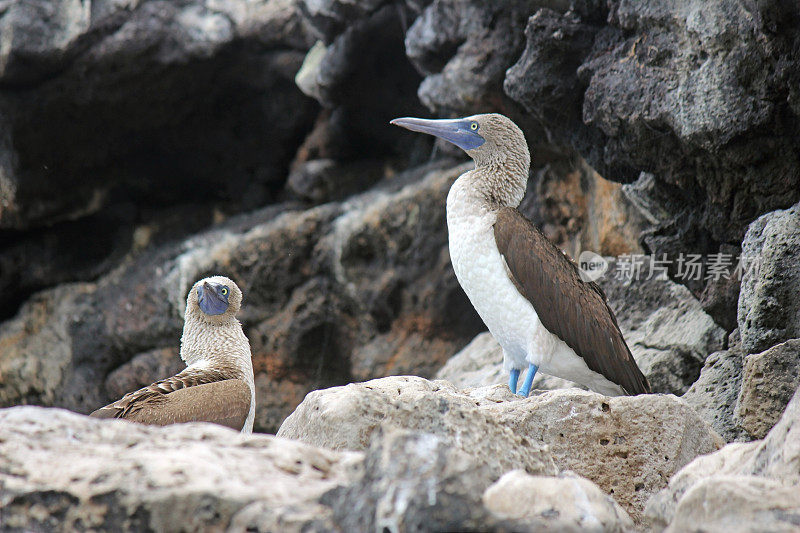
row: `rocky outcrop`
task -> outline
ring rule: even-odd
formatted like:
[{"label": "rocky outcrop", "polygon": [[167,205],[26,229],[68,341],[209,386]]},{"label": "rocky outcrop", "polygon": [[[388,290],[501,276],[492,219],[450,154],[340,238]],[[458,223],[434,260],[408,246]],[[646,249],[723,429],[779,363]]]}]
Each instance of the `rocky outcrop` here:
[{"label": "rocky outcrop", "polygon": [[336,450],[362,450],[367,448],[374,432],[383,427],[395,427],[435,434],[451,447],[462,450],[478,458],[497,479],[502,473],[515,468],[522,468],[533,474],[554,475],[557,469],[545,447],[531,442],[523,436],[517,435],[476,406],[476,399],[460,393],[448,383],[407,376],[399,376],[312,392],[282,424],[277,435]]},{"label": "rocky outcrop", "polygon": [[742,426],[754,439],[764,438],[780,418],[787,404],[800,386],[800,339],[794,339],[773,347],[759,354],[751,354],[745,359],[741,387],[737,400],[735,414]]},{"label": "rocky outcrop", "polygon": [[708,423],[728,442],[736,440],[749,440],[747,432],[742,428],[740,422],[734,415],[736,404],[742,385],[742,375],[743,355],[738,345],[733,345],[730,349],[711,353],[706,360],[699,377],[682,397]]},{"label": "rocky outcrop", "polygon": [[[61,410],[32,407],[0,409],[0,485],[0,512],[4,529],[31,531],[73,530],[126,531],[156,530],[175,531],[217,529],[229,531],[348,531],[467,530],[492,532],[537,531],[544,527],[621,531],[631,523],[624,511],[589,481],[572,474],[556,478],[530,475],[518,470],[501,478],[475,454],[452,446],[448,438],[429,433],[387,428],[376,431],[364,452],[335,451],[277,437],[261,435],[245,436],[212,424],[184,424],[161,428],[114,420],[97,420]],[[506,506],[507,492],[535,481],[538,489],[525,491],[530,505],[522,515]],[[59,468],[51,466],[58,456]],[[551,491],[560,491],[556,500]]]},{"label": "rocky outcrop", "polygon": [[[381,188],[345,201],[302,211],[287,203],[235,218],[184,241],[162,245],[131,258],[125,266],[91,284],[69,286],[39,295],[21,310],[17,317],[0,326],[0,367],[5,378],[0,386],[1,405],[32,403],[63,406],[85,413],[116,397],[122,387],[120,374],[131,358],[151,349],[177,349],[182,325],[180,315],[186,291],[195,280],[216,272],[224,272],[241,285],[246,299],[240,316],[252,345],[257,391],[256,429],[274,431],[309,390],[394,373],[431,374],[481,329],[480,322],[457,284],[447,257],[444,200],[451,181],[464,169],[440,170],[441,164],[395,178]],[[157,375],[154,369],[140,375],[139,383]],[[463,318],[454,328],[449,319],[453,313]]]},{"label": "rocky outcrop", "polygon": [[800,431],[800,393],[796,393],[776,426],[769,432],[764,440],[747,443],[733,443],[714,453],[694,460],[672,478],[667,488],[655,495],[647,504],[646,513],[656,528],[668,527],[668,531],[683,531],[700,527],[709,531],[750,531],[754,530],[795,531],[800,513]]},{"label": "rocky outcrop", "polygon": [[436,434],[453,448],[475,455],[495,475],[517,468],[523,468],[533,475],[554,474],[550,453],[558,469],[571,470],[592,481],[609,494],[638,522],[647,498],[665,486],[670,476],[698,455],[715,451],[723,442],[688,405],[673,396],[666,395],[608,398],[595,393],[573,390],[552,391],[524,400],[510,393],[505,385],[458,391],[446,382],[407,377],[394,377],[313,392],[281,426],[278,435],[333,449],[364,450],[370,438],[380,428],[399,428]]},{"label": "rocky outcrop", "polygon": [[800,290],[800,203],[789,209],[775,211],[761,217],[750,225],[742,245],[742,254],[747,260],[747,267],[743,273],[738,309],[738,319],[743,348],[746,354],[757,353],[786,340],[800,337],[800,300],[796,297]]},{"label": "rocky outcrop", "polygon": [[522,401],[488,404],[485,411],[518,434],[546,443],[558,467],[573,471],[594,482],[621,505],[638,524],[642,521],[641,512],[649,496],[661,489],[674,473],[698,456],[718,449],[724,442],[686,403],[671,395],[650,395],[610,398],[595,393],[571,389],[563,391],[553,391]]},{"label": "rocky outcrop", "polygon": [[[61,410],[20,407],[0,410],[0,457],[6,466],[0,473],[3,490],[0,507],[4,528],[35,531],[89,529],[111,531],[136,530],[188,530],[214,528],[226,529],[234,523],[243,527],[253,507],[258,506],[266,522],[298,532],[303,525],[319,530],[334,527],[330,509],[317,503],[325,492],[348,482],[350,467],[362,459],[362,454],[335,452],[269,436],[244,437],[217,425],[195,424],[156,428],[121,421],[101,422]],[[57,456],[60,467],[51,466]]]},{"label": "rocky outcrop", "polygon": [[[752,217],[798,201],[800,162],[790,151],[799,126],[796,87],[797,8],[773,1],[752,8],[743,2],[672,2],[653,0],[645,2],[575,2],[573,12],[541,9],[527,21],[525,51],[506,75],[504,91],[542,121],[551,141],[575,147],[605,178],[632,181],[644,170],[654,174],[650,196],[669,198],[661,207],[666,214],[647,243],[656,253],[692,250],[717,253],[719,243],[738,243]],[[767,67],[773,60],[782,66],[776,69]]]}]

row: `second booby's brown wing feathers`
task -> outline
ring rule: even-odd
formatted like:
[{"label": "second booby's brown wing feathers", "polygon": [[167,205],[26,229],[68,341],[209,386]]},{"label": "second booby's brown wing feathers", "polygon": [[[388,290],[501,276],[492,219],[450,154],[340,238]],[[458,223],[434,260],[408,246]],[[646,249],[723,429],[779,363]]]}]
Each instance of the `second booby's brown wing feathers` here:
[{"label": "second booby's brown wing feathers", "polygon": [[577,266],[569,259],[529,221],[515,209],[504,207],[499,210],[494,228],[494,235],[499,252],[505,259],[510,277],[522,295],[530,301],[545,328],[560,338],[584,360],[589,368],[622,387],[629,394],[650,393],[649,384],[635,362],[624,340],[614,315],[607,303],[602,289],[594,282],[585,282],[581,279]]},{"label": "second booby's brown wing feathers", "polygon": [[247,383],[240,378],[242,373],[237,369],[198,369],[189,367],[177,375],[161,380],[141,389],[127,394],[121,399],[93,412],[91,416],[99,418],[120,418],[147,424],[162,425],[181,422],[202,421],[216,423],[241,430],[250,408],[251,394]]}]

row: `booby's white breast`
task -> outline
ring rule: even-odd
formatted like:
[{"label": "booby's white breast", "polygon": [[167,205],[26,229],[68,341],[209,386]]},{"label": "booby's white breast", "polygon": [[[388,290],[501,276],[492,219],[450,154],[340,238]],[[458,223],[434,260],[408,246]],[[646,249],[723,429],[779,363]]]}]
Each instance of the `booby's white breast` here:
[{"label": "booby's white breast", "polygon": [[526,369],[529,363],[537,366],[542,372],[580,383],[606,394],[621,394],[621,388],[587,366],[585,362],[566,343],[543,326],[532,304],[517,289],[509,277],[505,263],[496,246],[493,226],[496,219],[493,212],[485,208],[470,195],[462,175],[452,186],[447,199],[447,220],[451,261],[457,278],[473,306],[503,349],[505,369]]}]

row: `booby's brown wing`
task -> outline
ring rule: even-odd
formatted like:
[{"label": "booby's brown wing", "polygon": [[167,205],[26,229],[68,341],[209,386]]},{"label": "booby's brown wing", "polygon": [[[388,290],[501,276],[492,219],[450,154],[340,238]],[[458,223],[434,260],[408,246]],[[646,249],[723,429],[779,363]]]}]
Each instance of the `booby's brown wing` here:
[{"label": "booby's brown wing", "polygon": [[123,396],[120,400],[94,411],[90,416],[100,418],[120,418],[153,425],[165,425],[174,423],[200,421],[216,423],[235,429],[242,428],[249,412],[251,397],[249,386],[240,377],[238,370],[220,370],[187,368],[180,373]]},{"label": "booby's brown wing", "polygon": [[619,385],[629,394],[650,393],[650,388],[646,378],[641,372],[624,340],[614,315],[601,288],[595,282],[585,282],[581,279],[577,265],[567,257],[515,208],[500,208],[494,228],[496,244],[508,267],[509,274],[520,293],[530,301],[545,328],[560,338],[582,358],[590,369],[601,374],[611,381]]}]

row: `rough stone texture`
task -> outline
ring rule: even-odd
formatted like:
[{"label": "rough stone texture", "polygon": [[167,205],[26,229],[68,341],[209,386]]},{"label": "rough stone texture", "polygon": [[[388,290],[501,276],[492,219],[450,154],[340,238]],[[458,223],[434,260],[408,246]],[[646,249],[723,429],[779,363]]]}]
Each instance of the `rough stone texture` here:
[{"label": "rough stone texture", "polygon": [[4,466],[0,473],[0,512],[4,529],[35,531],[104,530],[108,531],[141,530],[181,531],[215,528],[224,530],[252,505],[260,503],[276,522],[289,521],[301,510],[314,517],[309,522],[316,531],[334,528],[330,510],[316,503],[325,492],[348,481],[351,465],[361,460],[361,454],[332,451],[269,436],[242,437],[235,432],[210,424],[191,424],[157,428],[120,421],[99,421],[60,410],[31,407],[0,409],[0,457]]},{"label": "rough stone texture", "polygon": [[485,411],[500,423],[509,427],[517,434],[547,444],[558,467],[563,470],[571,470],[595,483],[618,502],[638,525],[642,521],[642,510],[649,496],[662,489],[673,474],[697,456],[717,450],[725,443],[685,402],[671,395],[643,395],[632,397],[606,397],[595,393],[571,389],[560,391],[551,391],[526,400],[486,404]]},{"label": "rough stone texture", "polygon": [[667,533],[679,533],[691,531],[700,531],[712,533],[746,533],[754,531],[764,531],[786,533],[796,532],[800,523],[800,489],[797,485],[787,486],[780,482],[771,480],[746,476],[715,476],[710,479],[700,481],[685,494],[677,508],[674,520],[666,530]]},{"label": "rough stone texture", "polygon": [[[558,478],[538,476],[532,476],[518,469],[507,473],[483,494],[483,501],[487,509],[498,516],[524,523],[532,530],[565,531],[574,532],[586,531],[597,532],[623,532],[633,529],[633,523],[625,511],[609,496],[591,481],[569,473]],[[565,498],[565,495],[574,495],[574,499]]]},{"label": "rough stone texture", "polygon": [[742,243],[742,255],[752,262],[742,276],[741,291],[738,306],[738,322],[745,354],[758,353],[782,341],[800,337],[800,300],[797,296],[800,292],[800,202],[790,209],[776,211],[763,216],[751,224]]},{"label": "rough stone texture", "polygon": [[0,272],[0,317],[8,319],[31,293],[63,282],[90,281],[116,267],[136,244],[137,229],[154,227],[163,238],[179,238],[210,225],[216,214],[245,211],[275,200],[296,147],[312,124],[318,105],[299,91],[292,80],[312,39],[303,28],[294,0],[240,0],[218,3],[195,0],[80,3],[70,0],[12,0],[3,4],[0,31],[6,38],[0,56]]},{"label": "rough stone texture", "polygon": [[505,92],[541,121],[551,143],[573,146],[605,177],[617,181],[633,181],[642,169],[655,175],[650,194],[669,198],[661,207],[664,213],[648,243],[654,253],[686,251],[717,252],[721,243],[738,244],[748,223],[760,214],[793,204],[800,195],[800,161],[792,149],[798,132],[797,77],[798,6],[781,2],[748,3],[731,0],[673,2],[669,0],[576,2],[579,8],[563,15],[542,9],[528,20],[526,49],[505,78]]},{"label": "rough stone texture", "polygon": [[[702,308],[698,301],[686,287],[665,279],[647,279],[650,275],[647,259],[640,256],[638,260],[644,264],[639,278],[629,280],[620,275],[619,262],[610,261],[606,274],[598,280],[616,313],[621,330],[639,366],[648,378],[655,392],[684,393],[697,378],[707,354],[724,346],[724,332]],[[475,338],[472,343],[451,358],[435,377],[445,379],[461,387],[472,387],[507,382],[507,374],[502,371],[502,350],[490,334],[486,333]],[[534,389],[553,389],[577,386],[571,382],[542,374],[534,379]]]},{"label": "rough stone texture", "polygon": [[[246,299],[240,316],[252,346],[257,390],[256,430],[275,430],[309,390],[395,373],[430,375],[481,329],[481,323],[455,280],[447,255],[444,204],[449,184],[467,167],[439,170],[447,164],[438,163],[400,175],[366,193],[303,211],[293,204],[281,204],[230,219],[190,238],[146,247],[119,268],[90,284],[68,286],[36,295],[15,318],[0,325],[0,365],[4,379],[0,381],[0,405],[31,403],[61,406],[86,413],[117,397],[123,381],[107,377],[141,352],[168,347],[176,350],[180,336],[185,293],[195,280],[214,273],[225,273],[241,286]],[[139,378],[150,379],[156,368]]]},{"label": "rough stone texture", "polygon": [[741,389],[738,396],[735,414],[742,425],[754,439],[764,438],[781,417],[784,409],[800,385],[800,339],[794,339],[773,347],[759,354],[748,355],[745,360]]},{"label": "rough stone texture", "polygon": [[598,394],[575,390],[552,391],[524,400],[514,395],[503,385],[458,392],[449,383],[410,377],[392,377],[311,393],[281,427],[277,435],[333,449],[365,450],[371,436],[378,428],[387,426],[434,433],[454,447],[476,456],[496,475],[522,466],[533,475],[553,475],[549,455],[541,445],[546,445],[559,468],[572,470],[596,483],[617,500],[638,523],[647,497],[665,486],[672,474],[699,455],[716,450],[724,443],[686,403],[670,395],[650,395],[610,398]]},{"label": "rough stone texture", "polygon": [[628,264],[641,264],[640,273],[629,278],[622,261],[610,261],[607,273],[598,280],[614,310],[625,339],[642,371],[649,379],[654,392],[684,393],[699,376],[701,367],[707,355],[724,347],[725,333],[703,309],[699,302],[686,287],[667,279],[657,270],[651,269],[650,257],[632,257]]},{"label": "rough stone texture", "polygon": [[449,383],[408,376],[397,376],[312,392],[284,422],[277,435],[336,450],[362,450],[367,448],[374,432],[380,428],[395,427],[434,434],[450,447],[458,449],[476,457],[496,480],[503,472],[516,468],[522,468],[533,474],[553,475],[557,471],[545,447],[534,444],[529,439],[517,435],[485,413],[473,397],[459,392]]},{"label": "rough stone texture", "polygon": [[407,55],[418,69],[426,76],[418,91],[420,100],[429,108],[439,113],[453,113],[462,114],[502,108],[502,83],[505,71],[519,55],[524,44],[523,29],[525,18],[544,2],[533,0],[505,0],[496,2],[436,0],[424,10],[408,31],[405,41]]},{"label": "rough stone texture", "polygon": [[496,477],[491,467],[460,449],[453,447],[449,439],[428,433],[416,433],[394,429],[380,435],[376,434],[363,465],[362,474],[352,485],[333,490],[326,494],[322,501],[335,509],[334,514],[343,531],[470,531],[495,530],[495,522],[481,503],[481,495]]},{"label": "rough stone texture", "polygon": [[763,440],[749,443],[733,443],[714,453],[697,458],[673,476],[666,488],[651,498],[645,512],[652,525],[660,530],[669,525],[671,531],[683,531],[687,524],[692,528],[702,527],[709,531],[746,531],[750,530],[777,531],[796,530],[800,512],[798,497],[800,485],[800,394],[796,393],[779,421]]},{"label": "rough stone texture", "polygon": [[749,436],[734,416],[734,412],[742,383],[742,367],[744,357],[738,345],[730,349],[714,352],[708,356],[697,380],[682,397],[688,404],[728,442],[736,440],[749,440]]}]

